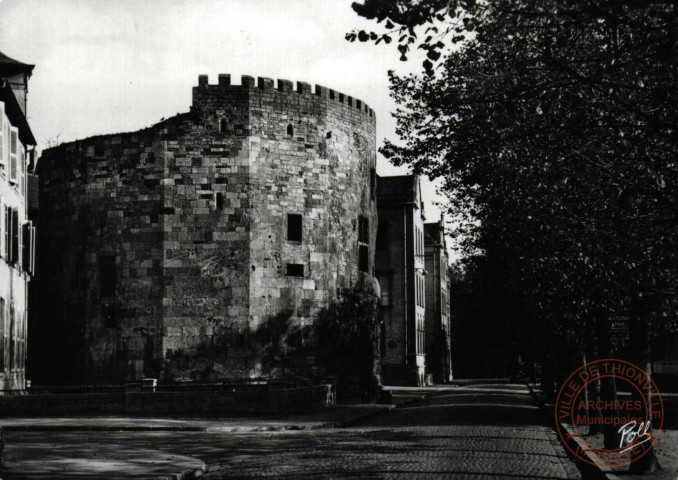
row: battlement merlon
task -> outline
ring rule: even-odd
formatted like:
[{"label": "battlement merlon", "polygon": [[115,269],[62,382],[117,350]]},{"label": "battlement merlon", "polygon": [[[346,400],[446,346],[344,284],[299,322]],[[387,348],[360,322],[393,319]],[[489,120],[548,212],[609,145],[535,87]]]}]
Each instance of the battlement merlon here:
[{"label": "battlement merlon", "polygon": [[231,74],[219,74],[218,79],[218,84],[209,84],[208,75],[199,75],[198,80],[198,86],[193,88],[199,90],[203,89],[222,88],[237,88],[267,90],[282,92],[294,92],[301,95],[306,95],[318,97],[327,100],[336,102],[359,111],[370,117],[375,118],[375,112],[364,102],[360,100],[320,85],[315,85],[314,90],[311,84],[299,81],[296,82],[296,89],[294,89],[294,82],[283,79],[278,79],[276,89],[276,82],[272,79],[264,77],[259,77],[255,78],[248,75],[242,75],[241,80],[241,85],[235,85],[231,84]]}]

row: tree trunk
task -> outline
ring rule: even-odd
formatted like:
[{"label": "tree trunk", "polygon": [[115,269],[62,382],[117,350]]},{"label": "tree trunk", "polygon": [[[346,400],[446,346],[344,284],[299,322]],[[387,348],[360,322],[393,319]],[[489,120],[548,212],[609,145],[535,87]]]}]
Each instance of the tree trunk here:
[{"label": "tree trunk", "polygon": [[[589,329],[595,334],[585,336],[585,351],[588,359],[592,359],[594,360],[598,358],[597,351],[598,353],[596,337],[595,318],[593,318],[594,324],[594,328]],[[587,389],[588,398],[593,402],[597,402],[601,399],[600,394],[601,387],[600,380],[596,378],[596,380],[588,384]],[[596,435],[601,431],[600,424],[591,421],[589,425],[589,435]],[[595,409],[592,411],[587,411],[587,415],[590,419],[593,416],[602,418],[602,414],[599,410]]]},{"label": "tree trunk", "polygon": [[[610,358],[612,355],[612,346],[609,316],[607,311],[603,309],[599,309],[596,313],[596,321],[598,346],[601,358]],[[601,400],[605,401],[609,405],[616,405],[617,395],[617,391],[616,382],[614,377],[601,378],[600,387]],[[604,443],[604,448],[609,449],[615,449],[619,448],[620,440],[620,435],[615,426],[611,425],[603,425]],[[615,408],[611,409],[604,409],[602,413],[605,418],[615,417],[619,417],[619,410]]]},{"label": "tree trunk", "polygon": [[[632,313],[630,329],[630,345],[629,352],[633,357],[631,361],[644,370],[649,378],[651,374],[651,358],[650,343],[651,317],[658,305],[655,297],[650,297],[639,303]],[[658,466],[654,448],[651,448],[644,456],[631,463],[629,471],[635,473],[657,472]],[[652,389],[648,389],[642,393],[646,398],[648,409],[648,421],[652,420],[651,400],[650,395]],[[637,399],[642,400],[640,393],[632,388],[632,399]],[[648,431],[651,432],[652,428]]]}]

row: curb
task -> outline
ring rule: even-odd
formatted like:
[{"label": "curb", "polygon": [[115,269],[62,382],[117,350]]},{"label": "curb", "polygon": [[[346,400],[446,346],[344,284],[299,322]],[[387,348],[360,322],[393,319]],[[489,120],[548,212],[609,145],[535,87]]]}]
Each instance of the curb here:
[{"label": "curb", "polygon": [[132,426],[128,425],[118,426],[92,425],[90,426],[84,425],[20,425],[15,426],[3,426],[4,432],[98,432],[121,432],[125,431],[132,432],[202,432],[206,431],[206,427],[192,426]]},{"label": "curb", "polygon": [[384,413],[394,409],[394,405],[390,405],[383,408],[376,408],[372,410],[341,421],[313,422],[303,423],[275,425],[244,426],[206,427],[205,431],[209,433],[240,433],[263,432],[271,432],[311,430],[330,428],[342,428],[350,426],[361,421]]},{"label": "curb", "polygon": [[342,422],[340,422],[339,426],[340,428],[347,427],[366,419],[375,417],[391,411],[397,408],[395,405],[384,405],[383,408],[375,408],[374,411],[369,411],[346,420]]},{"label": "curb", "polygon": [[[583,468],[595,474],[599,478],[607,480],[622,480],[615,474],[613,470],[603,464],[599,463],[598,459],[590,454],[581,438],[573,436],[568,440],[571,442],[568,446],[575,450],[579,447],[586,456],[596,466],[581,461],[573,456],[569,448],[566,448],[566,452],[569,458],[573,460],[580,470]],[[533,389],[529,383],[525,383],[532,397],[538,405],[540,409],[543,413],[547,414],[548,410],[541,398]],[[561,430],[571,432],[562,422],[558,422],[560,426]],[[549,423],[555,424],[555,420],[552,415],[547,415],[549,419]],[[566,442],[558,435],[559,441],[564,444]]]},{"label": "curb", "polygon": [[255,425],[209,426],[165,426],[135,425],[37,425],[11,425],[2,427],[5,432],[195,432],[218,433],[239,433],[272,432],[311,430],[329,428],[341,428],[349,426],[366,419],[395,409],[395,405],[384,405],[383,408],[375,408],[371,411],[364,412],[342,421],[330,421],[291,423],[282,423],[278,425],[265,424]]},{"label": "curb", "polygon": [[[141,478],[151,478],[154,480],[188,480],[198,478],[207,473],[207,467],[204,461],[199,468],[191,468],[186,470],[181,473],[172,473],[168,474]],[[0,469],[0,480],[10,480],[19,479],[26,480],[51,478],[43,473],[26,474],[25,472],[13,472]],[[118,480],[125,478],[139,478],[137,474],[133,474],[129,476],[120,475],[118,476],[102,476],[103,479],[108,478]],[[56,478],[67,478],[69,477],[58,475]],[[93,477],[84,477],[88,479]]]}]

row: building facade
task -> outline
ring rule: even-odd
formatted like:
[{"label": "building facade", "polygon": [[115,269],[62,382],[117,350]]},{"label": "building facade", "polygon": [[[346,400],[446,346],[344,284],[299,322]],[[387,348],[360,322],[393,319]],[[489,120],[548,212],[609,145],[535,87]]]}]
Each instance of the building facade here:
[{"label": "building facade", "polygon": [[426,310],[424,244],[424,213],[419,178],[413,175],[379,177],[377,190],[379,226],[375,257],[375,272],[381,288],[381,300],[380,304],[382,380],[386,385],[423,385],[425,381],[425,356],[426,352],[425,323]]},{"label": "building facade", "polygon": [[[219,75],[218,84],[212,86],[204,75],[193,89],[192,109],[139,132],[93,137],[46,150],[38,164],[40,188],[41,256],[38,294],[46,308],[39,312],[40,326],[58,340],[59,372],[47,373],[39,382],[124,381],[150,376],[168,380],[199,380],[284,374],[308,374],[314,370],[312,354],[299,356],[293,365],[283,365],[275,359],[288,350],[311,345],[310,329],[317,313],[342,291],[372,274],[376,226],[375,113],[362,101],[324,87],[286,81],[243,76],[241,85],[231,85],[230,75]],[[48,360],[38,371],[51,372]]]},{"label": "building facade", "polygon": [[450,306],[448,267],[449,259],[445,237],[444,224],[444,216],[437,222],[424,224],[424,241],[426,280],[426,310],[425,314],[426,356],[426,372],[434,383],[443,383],[451,380],[452,371],[451,367]]},{"label": "building facade", "polygon": [[36,143],[26,118],[26,98],[29,78],[35,66],[19,62],[0,53],[0,390],[23,390],[26,385],[25,363],[27,350],[26,345],[28,314],[28,285],[33,272],[35,248],[35,231],[28,217],[27,186],[27,169],[33,155]]}]

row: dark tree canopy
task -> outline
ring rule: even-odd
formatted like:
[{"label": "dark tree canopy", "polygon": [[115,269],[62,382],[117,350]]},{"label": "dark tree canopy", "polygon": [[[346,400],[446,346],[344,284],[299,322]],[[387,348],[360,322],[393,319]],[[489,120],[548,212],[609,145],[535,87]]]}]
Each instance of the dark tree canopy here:
[{"label": "dark tree canopy", "polygon": [[384,23],[384,34],[352,32],[348,37],[378,42],[397,33],[401,52],[415,46],[428,52],[422,74],[402,78],[390,73],[392,94],[397,103],[399,144],[388,142],[381,152],[396,165],[409,164],[415,172],[442,179],[454,213],[467,212],[468,247],[498,249],[514,261],[514,268],[537,303],[548,311],[567,302],[576,316],[602,301],[617,309],[630,298],[653,298],[664,305],[660,313],[668,315],[667,301],[675,297],[677,235],[676,160],[678,133],[677,89],[678,61],[678,11],[672,2],[632,1],[529,1],[501,0],[493,2],[452,1],[390,2],[372,0],[353,7],[358,14]]}]

